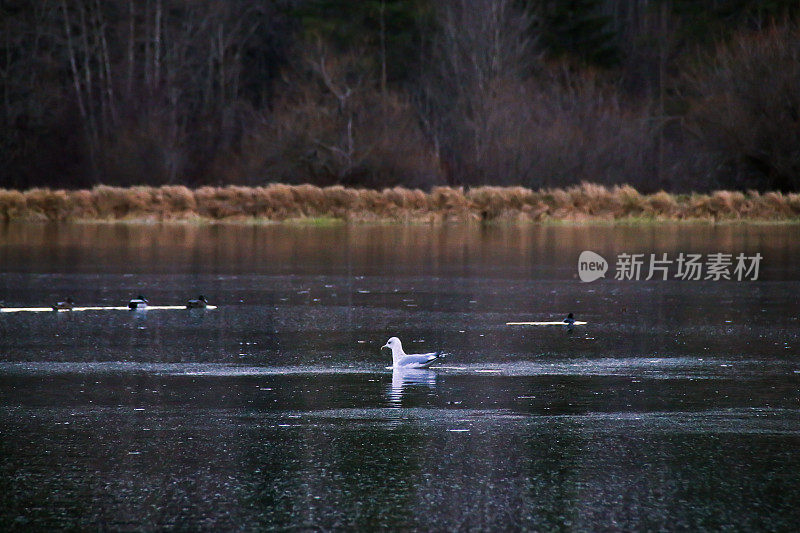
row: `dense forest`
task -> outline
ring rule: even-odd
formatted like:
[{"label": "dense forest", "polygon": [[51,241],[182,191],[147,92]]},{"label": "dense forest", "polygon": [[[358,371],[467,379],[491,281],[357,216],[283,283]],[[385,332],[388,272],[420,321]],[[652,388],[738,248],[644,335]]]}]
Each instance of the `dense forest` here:
[{"label": "dense forest", "polygon": [[384,187],[515,185],[536,188],[582,183],[629,184],[645,192],[725,189],[800,190],[800,3],[795,0],[122,0],[1,0],[0,79],[3,125],[0,134],[0,187],[24,189],[41,186],[71,188],[97,185],[260,185],[273,182]]}]

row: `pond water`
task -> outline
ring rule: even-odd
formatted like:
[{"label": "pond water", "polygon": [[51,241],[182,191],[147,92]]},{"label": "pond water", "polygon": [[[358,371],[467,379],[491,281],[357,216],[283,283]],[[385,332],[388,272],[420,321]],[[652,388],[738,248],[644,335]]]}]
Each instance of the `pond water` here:
[{"label": "pond water", "polygon": [[[218,309],[0,313],[0,529],[295,529],[696,530],[701,529],[794,530],[800,519],[800,332],[800,225],[535,226],[501,227],[89,225],[7,225],[0,228],[0,298],[7,307],[42,307],[70,296],[81,306],[118,306],[140,293],[156,305],[176,305],[203,293]],[[593,250],[612,262],[620,253],[759,253],[763,256],[758,281],[615,280],[612,274],[591,284],[578,281],[577,258],[582,250]],[[380,348],[390,336],[399,336],[408,352],[447,351],[445,359],[428,371],[392,372],[390,354]],[[507,321],[560,320],[570,311],[589,324],[575,328],[506,326]]]}]

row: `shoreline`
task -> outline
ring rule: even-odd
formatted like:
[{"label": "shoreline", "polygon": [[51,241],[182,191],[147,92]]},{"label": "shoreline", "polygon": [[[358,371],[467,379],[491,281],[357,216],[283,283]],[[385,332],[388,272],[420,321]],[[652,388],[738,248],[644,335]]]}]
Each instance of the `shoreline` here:
[{"label": "shoreline", "polygon": [[119,223],[142,224],[165,223],[196,224],[284,224],[321,227],[349,224],[433,225],[467,223],[498,225],[538,224],[551,225],[643,225],[663,223],[741,223],[800,224],[800,193],[721,191],[705,194],[672,194],[661,191],[653,194],[641,194],[630,186],[607,187],[585,183],[570,188],[533,190],[520,187],[475,187],[470,189],[437,187],[428,192],[397,187],[383,190],[275,184],[259,187],[226,186],[191,189],[183,186],[137,187],[126,188],[102,186],[81,190],[32,189],[25,191],[0,189],[0,221],[35,223]]}]

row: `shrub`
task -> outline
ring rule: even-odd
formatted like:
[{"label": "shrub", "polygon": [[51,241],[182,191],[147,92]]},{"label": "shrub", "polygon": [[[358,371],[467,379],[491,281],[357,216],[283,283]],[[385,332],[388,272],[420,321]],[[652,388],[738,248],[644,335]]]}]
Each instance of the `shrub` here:
[{"label": "shrub", "polygon": [[738,188],[750,187],[788,191],[800,188],[800,81],[800,28],[795,25],[786,25],[755,34],[740,34],[729,43],[719,46],[713,59],[689,72],[688,83],[692,91],[686,126],[697,135],[714,159],[717,177],[723,182]]}]

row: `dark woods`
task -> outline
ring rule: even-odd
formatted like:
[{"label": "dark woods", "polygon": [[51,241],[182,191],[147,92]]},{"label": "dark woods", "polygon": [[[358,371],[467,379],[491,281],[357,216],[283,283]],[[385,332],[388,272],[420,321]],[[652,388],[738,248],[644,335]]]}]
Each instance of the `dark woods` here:
[{"label": "dark woods", "polygon": [[800,190],[800,37],[797,0],[447,0],[284,0],[5,0],[0,3],[0,78],[3,126],[0,135],[0,187],[25,189],[36,186],[78,188],[100,183],[113,185],[313,183],[377,187],[494,184],[541,188],[588,182],[632,185],[642,190],[707,190],[721,188]]}]

